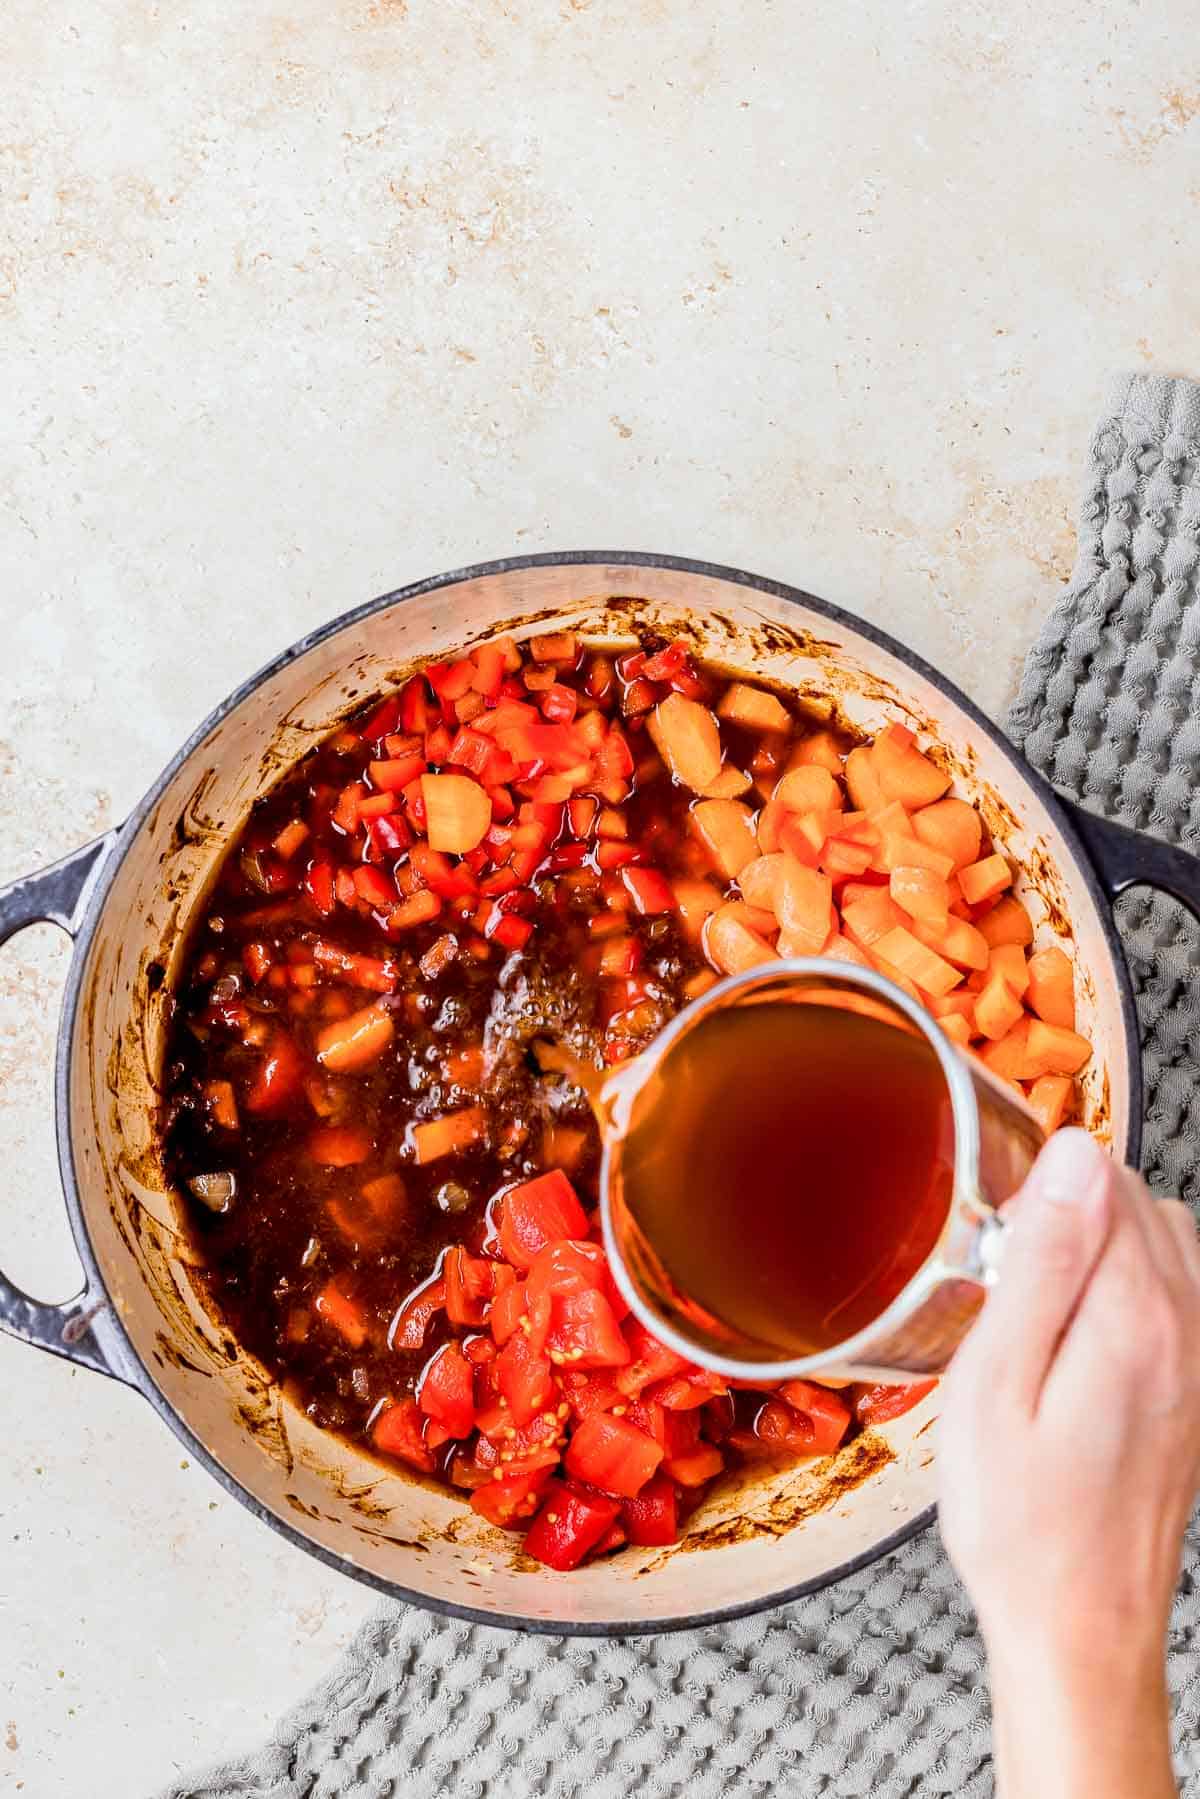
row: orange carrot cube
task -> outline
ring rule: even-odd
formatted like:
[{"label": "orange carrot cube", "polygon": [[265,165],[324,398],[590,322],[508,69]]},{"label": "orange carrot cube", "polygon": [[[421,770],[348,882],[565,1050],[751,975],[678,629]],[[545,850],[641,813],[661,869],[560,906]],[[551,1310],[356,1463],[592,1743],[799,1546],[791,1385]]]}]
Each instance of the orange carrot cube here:
[{"label": "orange carrot cube", "polygon": [[990,947],[1011,943],[1027,946],[1032,943],[1033,933],[1032,922],[1026,909],[1014,896],[1006,895],[975,921],[979,931]]},{"label": "orange carrot cube", "polygon": [[1024,951],[1019,945],[997,945],[991,949],[988,967],[988,974],[999,974],[1018,998],[1024,998],[1030,983],[1029,968]]},{"label": "orange carrot cube", "polygon": [[1062,1123],[1073,1092],[1073,1080],[1068,1076],[1042,1075],[1033,1082],[1027,1096],[1029,1105],[1037,1116],[1047,1136],[1053,1133]]},{"label": "orange carrot cube", "polygon": [[1053,1025],[1035,1017],[1030,1024],[1028,1040],[1029,1059],[1033,1074],[1075,1075],[1092,1055],[1092,1048],[1087,1039],[1070,1028]]},{"label": "orange carrot cube", "polygon": [[964,898],[972,905],[979,905],[999,894],[1012,884],[1012,870],[1003,855],[993,854],[958,871],[958,877]]},{"label": "orange carrot cube", "polygon": [[982,822],[976,809],[962,799],[948,796],[912,814],[911,823],[914,834],[928,845],[952,857],[956,868],[968,866],[978,859],[982,840]]},{"label": "orange carrot cube", "polygon": [[1000,973],[993,973],[975,999],[975,1021],[980,1032],[992,1041],[1000,1041],[1024,1017],[1021,1002]]},{"label": "orange carrot cube", "polygon": [[920,919],[932,925],[945,925],[948,919],[949,894],[946,879],[927,868],[917,866],[901,866],[891,870],[889,888],[892,899],[914,919]]},{"label": "orange carrot cube", "polygon": [[937,995],[948,993],[963,980],[962,973],[923,943],[905,927],[899,926],[886,933],[874,946],[874,953],[896,968],[922,990]]},{"label": "orange carrot cube", "polygon": [[1032,955],[1028,964],[1028,1003],[1032,1011],[1046,1023],[1073,1030],[1075,1022],[1073,963],[1059,947],[1051,946]]}]

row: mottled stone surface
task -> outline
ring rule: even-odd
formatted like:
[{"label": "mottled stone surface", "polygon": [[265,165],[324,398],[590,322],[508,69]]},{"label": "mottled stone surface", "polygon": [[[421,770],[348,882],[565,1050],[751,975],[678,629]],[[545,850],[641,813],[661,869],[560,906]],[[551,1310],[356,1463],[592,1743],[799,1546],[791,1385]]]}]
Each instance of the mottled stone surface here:
[{"label": "mottled stone surface", "polygon": [[[1194,19],[1189,5],[863,0],[852,8],[644,0],[297,0],[289,8],[104,1],[70,14],[13,0],[0,27],[0,880],[57,855],[123,814],[196,721],[234,682],[311,625],[390,585],[489,555],[581,545],[675,550],[795,580],[888,626],[998,713],[1037,620],[1068,570],[1084,441],[1113,365],[1196,372],[1194,244],[1200,220],[1200,64],[1180,57]],[[193,1467],[137,1397],[1,1341],[5,1449],[0,1465],[0,1791],[129,1799],[195,1759],[248,1743],[337,1650],[368,1605],[367,1594],[276,1541]],[[51,1038],[67,950],[47,927],[0,952],[0,1255],[13,1274],[48,1296],[73,1284],[47,1120]]]}]

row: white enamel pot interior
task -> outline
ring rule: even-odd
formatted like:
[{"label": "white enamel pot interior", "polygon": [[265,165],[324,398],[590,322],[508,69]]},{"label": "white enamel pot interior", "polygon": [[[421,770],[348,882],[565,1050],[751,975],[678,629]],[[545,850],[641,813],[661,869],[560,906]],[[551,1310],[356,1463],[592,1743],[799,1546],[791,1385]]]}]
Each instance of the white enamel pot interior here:
[{"label": "white enamel pot interior", "polygon": [[769,1477],[709,1500],[676,1548],[630,1550],[566,1576],[545,1571],[521,1554],[519,1540],[485,1525],[451,1494],[416,1484],[313,1428],[205,1307],[176,1196],[163,1178],[154,1129],[167,993],[178,970],[188,925],[249,805],[349,710],[422,658],[442,657],[499,628],[521,637],[554,622],[601,636],[625,635],[638,624],[691,639],[703,655],[830,703],[865,733],[901,719],[953,766],[960,792],[978,804],[999,841],[1026,873],[1017,887],[1032,909],[1040,942],[1070,937],[1079,972],[1079,1024],[1096,1048],[1084,1081],[1085,1123],[1120,1152],[1133,1146],[1136,1123],[1124,973],[1108,913],[1086,860],[1045,788],[975,712],[930,670],[849,618],[791,591],[728,571],[652,558],[584,556],[490,565],[386,597],[329,626],[255,678],[197,733],[121,833],[100,870],[82,929],[59,1052],[60,1145],[69,1203],[90,1281],[84,1305],[107,1299],[91,1330],[111,1369],[139,1384],[196,1455],[266,1520],[333,1565],[419,1603],[492,1622],[586,1633],[656,1631],[751,1611],[822,1585],[887,1551],[928,1521],[933,1501],[936,1397],[827,1462]]}]

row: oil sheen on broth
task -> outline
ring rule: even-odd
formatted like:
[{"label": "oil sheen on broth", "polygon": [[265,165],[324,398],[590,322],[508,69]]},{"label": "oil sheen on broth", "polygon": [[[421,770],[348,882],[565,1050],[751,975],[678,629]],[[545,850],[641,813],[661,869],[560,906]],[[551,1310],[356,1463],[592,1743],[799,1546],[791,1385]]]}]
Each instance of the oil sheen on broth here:
[{"label": "oil sheen on broth", "polygon": [[624,1200],[673,1288],[671,1310],[686,1317],[709,1314],[728,1354],[802,1356],[844,1341],[876,1319],[927,1259],[947,1217],[953,1181],[953,1124],[949,1096],[935,1052],[925,1039],[881,1019],[833,1006],[772,1001],[721,1010],[700,1021],[668,1054],[652,1093],[635,1116],[621,1156]]}]

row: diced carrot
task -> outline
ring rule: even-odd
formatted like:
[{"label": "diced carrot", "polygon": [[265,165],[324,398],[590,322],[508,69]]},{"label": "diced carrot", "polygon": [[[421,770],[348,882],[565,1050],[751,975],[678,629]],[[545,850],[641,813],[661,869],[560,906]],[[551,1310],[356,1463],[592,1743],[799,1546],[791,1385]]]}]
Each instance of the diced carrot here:
[{"label": "diced carrot", "polygon": [[858,809],[868,812],[878,809],[885,802],[882,789],[869,746],[857,746],[850,751],[846,759],[844,771],[848,791],[853,804]]},{"label": "diced carrot", "polygon": [[889,931],[873,945],[874,954],[885,960],[925,991],[938,995],[948,993],[963,980],[961,972],[919,940],[907,928],[900,926]]},{"label": "diced carrot", "polygon": [[892,724],[877,735],[872,746],[873,766],[885,799],[898,799],[911,810],[923,807],[940,798],[951,784],[951,776],[916,748],[912,735],[906,728]]},{"label": "diced carrot", "polygon": [[215,1079],[204,1083],[204,1095],[215,1123],[223,1129],[234,1130],[238,1128],[238,1113],[233,1085],[229,1080]]},{"label": "diced carrot", "polygon": [[469,1107],[428,1122],[409,1125],[409,1138],[414,1150],[417,1163],[423,1165],[450,1154],[459,1153],[481,1140],[486,1132],[486,1124],[482,1108]]},{"label": "diced carrot", "polygon": [[891,898],[889,890],[884,887],[866,888],[853,900],[843,900],[842,919],[845,930],[860,945],[869,949],[888,932],[906,923],[906,916]]},{"label": "diced carrot", "polygon": [[821,953],[828,958],[840,960],[864,967],[872,966],[869,956],[849,938],[836,931],[826,944]]},{"label": "diced carrot", "polygon": [[894,901],[913,918],[922,920],[931,925],[944,925],[948,918],[949,894],[945,878],[924,867],[902,866],[892,870],[890,874],[889,891]]},{"label": "diced carrot", "polygon": [[949,1014],[937,1021],[944,1034],[958,1047],[967,1048],[971,1040],[971,1028],[966,1018],[959,1014]]},{"label": "diced carrot", "polygon": [[695,999],[710,989],[716,983],[717,975],[710,969],[702,969],[685,982],[682,989],[683,996],[688,1000]]},{"label": "diced carrot", "polygon": [[1030,982],[1029,970],[1023,949],[1016,945],[1001,945],[991,949],[987,973],[1000,975],[1018,998],[1024,998]]},{"label": "diced carrot", "polygon": [[958,966],[973,970],[986,970],[990,955],[989,947],[979,931],[967,921],[951,916],[941,928],[935,928],[918,920],[914,921],[912,928],[921,941]]},{"label": "diced carrot", "polygon": [[746,864],[737,879],[743,897],[749,905],[775,912],[779,881],[785,859],[782,853],[777,852],[770,855],[763,855]]},{"label": "diced carrot", "polygon": [[[381,793],[395,794],[400,792],[425,772],[426,760],[421,750],[400,757],[373,761],[368,765],[373,787]],[[359,809],[361,817],[361,802]]]},{"label": "diced carrot", "polygon": [[481,843],[492,822],[492,801],[487,791],[466,774],[422,774],[420,784],[426,819],[428,840],[431,848],[450,854],[464,855]]},{"label": "diced carrot", "polygon": [[447,1056],[443,1065],[447,1078],[457,1085],[468,1088],[478,1087],[482,1081],[484,1070],[484,1057],[482,1047],[475,1045],[466,1047]]},{"label": "diced carrot", "polygon": [[1022,1016],[1003,1038],[986,1044],[979,1049],[980,1058],[989,1069],[1001,1079],[1016,1080],[1031,1078],[1035,1071],[1029,1065],[1028,1039],[1031,1021],[1027,1016]]},{"label": "diced carrot", "polygon": [[709,708],[678,693],[672,692],[656,706],[647,719],[647,731],[674,779],[698,793],[704,793],[722,772],[722,748],[717,718]]},{"label": "diced carrot", "polygon": [[404,1200],[406,1191],[404,1180],[399,1174],[392,1172],[374,1178],[362,1184],[360,1191],[373,1213],[381,1219],[390,1217],[400,1203]]},{"label": "diced carrot", "polygon": [[1003,892],[1012,883],[1012,870],[1006,859],[1001,854],[994,854],[958,870],[958,877],[964,898],[973,906],[981,904]]},{"label": "diced carrot", "polygon": [[368,865],[360,865],[353,871],[353,879],[356,896],[372,908],[379,909],[390,907],[396,899],[396,883],[378,868]]},{"label": "diced carrot", "polygon": [[706,920],[702,936],[703,948],[710,961],[725,974],[734,974],[761,963],[774,960],[774,953],[767,941],[747,924],[745,916],[749,909],[740,903],[735,902],[722,906]]},{"label": "diced carrot", "polygon": [[922,841],[952,858],[957,869],[974,863],[978,858],[982,840],[982,822],[975,808],[962,799],[948,796],[912,814],[911,823],[914,834]]},{"label": "diced carrot", "polygon": [[1034,1080],[1027,1096],[1029,1105],[1037,1116],[1047,1136],[1053,1133],[1062,1122],[1073,1091],[1073,1081],[1069,1076],[1043,1075]]},{"label": "diced carrot", "polygon": [[947,881],[954,871],[952,859],[939,850],[922,842],[906,829],[902,830],[883,829],[880,847],[873,864],[882,872],[890,873],[898,868],[923,868]]},{"label": "diced carrot", "polygon": [[1030,1024],[1028,1038],[1028,1055],[1032,1074],[1075,1075],[1092,1055],[1092,1048],[1087,1039],[1072,1029],[1051,1024],[1039,1018],[1033,1018]]},{"label": "diced carrot", "polygon": [[816,765],[826,769],[835,776],[841,776],[843,772],[843,761],[832,733],[826,730],[821,730],[804,737],[793,751],[794,766]]},{"label": "diced carrot", "polygon": [[943,1017],[954,1014],[963,1016],[969,1024],[973,1024],[976,994],[961,988],[944,996],[930,996],[927,1002],[927,1007],[931,1014],[940,1021]]},{"label": "diced carrot", "polygon": [[727,764],[721,770],[720,775],[703,790],[704,798],[727,799],[737,798],[751,788],[752,782],[751,776],[732,764]]},{"label": "diced carrot", "polygon": [[309,835],[309,827],[303,820],[294,819],[282,828],[273,841],[272,847],[279,856],[285,860],[290,859],[307,839]]},{"label": "diced carrot", "polygon": [[728,879],[736,879],[744,866],[759,854],[753,815],[745,803],[739,800],[703,799],[692,806],[689,816],[691,825],[708,851],[718,871]]},{"label": "diced carrot", "polygon": [[335,1281],[330,1281],[316,1296],[313,1309],[320,1318],[334,1328],[352,1348],[360,1348],[366,1340],[368,1332],[367,1318],[361,1307],[344,1293]]},{"label": "diced carrot", "polygon": [[367,1159],[371,1152],[372,1140],[369,1132],[353,1126],[326,1126],[311,1132],[306,1145],[307,1152],[313,1160],[326,1166],[337,1167],[351,1166]]},{"label": "diced carrot", "polygon": [[529,641],[529,649],[535,663],[574,663],[578,652],[578,642],[574,632],[562,631],[534,636]]},{"label": "diced carrot", "polygon": [[976,999],[975,1018],[979,1031],[993,1042],[1004,1038],[1023,1016],[1023,1008],[1019,999],[999,972],[990,975]]},{"label": "diced carrot", "polygon": [[1006,894],[989,910],[975,920],[978,930],[990,947],[1011,943],[1027,946],[1034,940],[1032,922],[1026,909],[1015,897]]},{"label": "diced carrot", "polygon": [[1028,963],[1028,1004],[1033,1012],[1046,1023],[1064,1028],[1075,1029],[1074,979],[1072,962],[1060,948],[1052,946],[1033,954]]},{"label": "diced carrot", "polygon": [[440,897],[429,888],[420,888],[388,912],[387,925],[390,933],[399,933],[429,922],[439,916],[443,903]]},{"label": "diced carrot", "polygon": [[[628,839],[629,831],[627,816],[620,808],[606,807],[600,811],[596,824],[596,835],[604,840],[623,841]],[[575,829],[574,834],[578,837],[587,833]],[[581,803],[579,800],[572,800],[572,807]]]},{"label": "diced carrot", "polygon": [[783,733],[791,730],[792,718],[787,709],[778,698],[762,689],[735,681],[727,688],[720,701],[717,710],[720,717],[747,730],[763,733]]},{"label": "diced carrot", "polygon": [[841,811],[844,803],[840,786],[828,769],[815,764],[808,764],[793,769],[782,777],[775,788],[773,797],[788,810],[799,814]]},{"label": "diced carrot", "polygon": [[326,1069],[336,1072],[345,1072],[366,1066],[381,1054],[393,1036],[394,1025],[391,1013],[375,1004],[333,1021],[318,1033],[316,1041],[318,1059]]},{"label": "diced carrot", "polygon": [[777,883],[776,912],[781,929],[803,946],[801,953],[815,955],[820,953],[830,935],[830,912],[832,897],[832,884],[829,876],[805,866],[785,852]]}]

